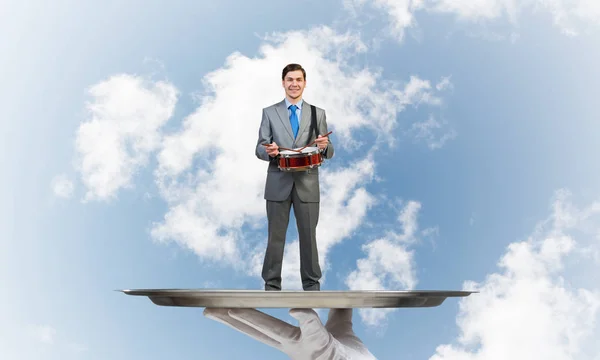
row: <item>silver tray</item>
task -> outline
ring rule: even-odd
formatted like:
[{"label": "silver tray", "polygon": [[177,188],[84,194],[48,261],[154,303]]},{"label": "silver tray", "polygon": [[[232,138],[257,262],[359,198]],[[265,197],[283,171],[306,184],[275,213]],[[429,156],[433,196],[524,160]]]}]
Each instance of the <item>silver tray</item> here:
[{"label": "silver tray", "polygon": [[253,290],[211,290],[189,289],[134,289],[132,290],[119,290],[128,295],[139,296],[147,296],[154,304],[162,306],[191,307],[249,308],[411,308],[440,306],[448,297],[465,297],[474,292],[460,291],[345,291],[313,291],[291,290],[275,291]]}]

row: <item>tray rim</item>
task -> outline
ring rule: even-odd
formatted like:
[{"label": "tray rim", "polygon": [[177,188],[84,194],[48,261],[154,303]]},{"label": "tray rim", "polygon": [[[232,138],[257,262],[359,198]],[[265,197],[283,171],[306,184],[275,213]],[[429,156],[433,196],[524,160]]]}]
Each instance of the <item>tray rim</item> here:
[{"label": "tray rim", "polygon": [[127,289],[115,290],[131,296],[191,296],[195,297],[199,296],[203,297],[210,296],[244,296],[259,297],[266,296],[279,297],[283,295],[287,296],[308,297],[320,297],[341,296],[339,295],[354,297],[370,296],[383,297],[446,297],[466,297],[479,291],[453,290],[325,290],[315,291],[293,290],[270,291],[251,289],[195,289],[173,288],[140,288],[138,289]]},{"label": "tray rim", "polygon": [[274,291],[239,289],[127,289],[123,290],[115,290],[130,295],[147,297],[153,304],[161,306],[183,307],[226,308],[310,308],[351,308],[355,309],[366,308],[427,308],[439,306],[450,298],[458,298],[468,296],[477,291],[416,290],[332,290],[318,291],[288,290]]}]

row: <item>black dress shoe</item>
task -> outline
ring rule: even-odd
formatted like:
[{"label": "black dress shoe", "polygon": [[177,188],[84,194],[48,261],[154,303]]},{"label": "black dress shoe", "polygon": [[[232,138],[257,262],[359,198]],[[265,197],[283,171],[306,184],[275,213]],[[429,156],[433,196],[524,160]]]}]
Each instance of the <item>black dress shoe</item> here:
[{"label": "black dress shoe", "polygon": [[317,283],[316,284],[306,287],[303,288],[304,291],[320,291],[320,285],[321,284]]}]

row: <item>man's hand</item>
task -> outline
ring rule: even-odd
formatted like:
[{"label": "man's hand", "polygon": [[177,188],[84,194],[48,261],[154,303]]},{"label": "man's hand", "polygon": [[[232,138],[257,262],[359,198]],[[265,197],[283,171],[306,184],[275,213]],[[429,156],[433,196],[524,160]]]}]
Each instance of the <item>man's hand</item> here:
[{"label": "man's hand", "polygon": [[328,136],[325,136],[319,135],[315,141],[320,150],[324,150],[327,147],[328,143]]},{"label": "man's hand", "polygon": [[269,156],[274,157],[278,155],[279,153],[278,146],[275,141],[273,143],[266,146],[266,151]]},{"label": "man's hand", "polygon": [[257,310],[251,309],[205,308],[204,315],[208,318],[218,321],[263,343],[281,351],[294,360],[374,360],[375,358],[354,333],[352,327],[352,309],[331,309],[325,326],[323,325],[315,311],[311,309],[291,309],[289,314],[299,321],[299,328]]}]

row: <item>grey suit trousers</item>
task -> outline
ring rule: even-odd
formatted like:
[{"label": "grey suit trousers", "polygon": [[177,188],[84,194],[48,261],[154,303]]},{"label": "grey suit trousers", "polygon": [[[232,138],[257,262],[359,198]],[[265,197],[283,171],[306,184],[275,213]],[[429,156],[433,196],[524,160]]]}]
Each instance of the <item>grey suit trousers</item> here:
[{"label": "grey suit trousers", "polygon": [[304,202],[299,199],[297,191],[294,185],[288,198],[283,201],[266,201],[267,216],[269,220],[268,229],[268,242],[263,265],[262,276],[265,281],[265,290],[281,290],[281,273],[284,250],[291,206],[293,206],[299,236],[300,270],[303,290],[320,290],[319,280],[322,276],[317,249],[316,236],[316,230],[319,214],[319,202]]}]

